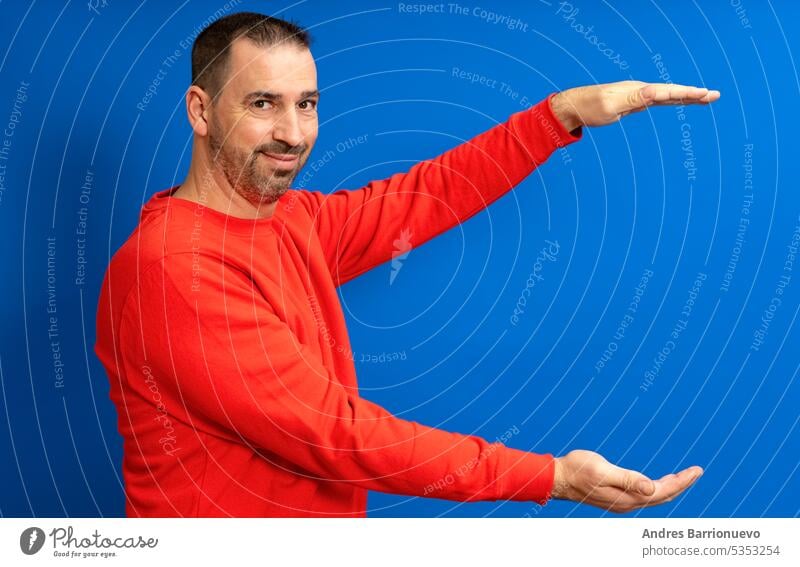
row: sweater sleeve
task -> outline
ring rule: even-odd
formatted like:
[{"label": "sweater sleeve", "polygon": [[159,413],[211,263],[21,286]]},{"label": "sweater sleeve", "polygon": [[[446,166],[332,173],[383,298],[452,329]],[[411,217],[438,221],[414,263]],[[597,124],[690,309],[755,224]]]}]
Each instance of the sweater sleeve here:
[{"label": "sweater sleeve", "polygon": [[[242,272],[214,258],[201,256],[202,270],[194,270],[192,253],[169,255],[140,274],[138,288],[129,296],[122,313],[120,337],[124,340],[123,356],[127,376],[138,376],[143,365],[158,385],[161,403],[172,419],[181,420],[195,429],[249,446],[262,454],[279,456],[316,478],[355,484],[370,490],[463,501],[488,500],[548,501],[554,478],[554,455],[525,452],[475,436],[452,433],[395,417],[385,409],[353,393],[338,382],[311,348],[302,343]],[[127,385],[129,390],[150,400],[147,383],[131,379]]]},{"label": "sweater sleeve", "polygon": [[554,150],[582,138],[582,128],[569,133],[553,113],[550,101],[556,92],[529,108],[511,115],[507,121],[497,125],[435,158],[418,163],[404,173],[397,173],[388,178],[371,182],[359,189],[352,190],[342,189],[327,195],[318,191],[299,191],[315,219],[315,225],[334,281],[340,285],[378,265],[400,255],[468,219],[516,186],[551,155]]}]

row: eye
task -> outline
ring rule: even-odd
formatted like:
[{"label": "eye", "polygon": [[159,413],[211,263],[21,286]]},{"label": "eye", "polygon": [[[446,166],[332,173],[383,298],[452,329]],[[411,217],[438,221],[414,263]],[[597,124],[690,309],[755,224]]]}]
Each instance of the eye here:
[{"label": "eye", "polygon": [[258,99],[252,103],[254,107],[258,108],[259,109],[263,109],[270,108],[266,106],[262,106],[262,104],[270,104],[271,106],[271,102],[265,99]]},{"label": "eye", "polygon": [[[316,109],[318,104],[317,101],[308,99],[310,100],[301,101],[299,104],[303,110],[307,110]],[[313,106],[309,107],[303,107],[302,105],[308,105],[306,104],[310,104]]]}]

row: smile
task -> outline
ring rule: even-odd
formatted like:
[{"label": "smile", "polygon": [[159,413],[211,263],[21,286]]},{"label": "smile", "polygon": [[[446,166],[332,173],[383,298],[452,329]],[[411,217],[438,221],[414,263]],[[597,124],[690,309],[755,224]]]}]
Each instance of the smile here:
[{"label": "smile", "polygon": [[290,168],[295,166],[300,157],[296,154],[273,154],[262,152],[258,152],[272,162],[276,166],[284,168]]}]

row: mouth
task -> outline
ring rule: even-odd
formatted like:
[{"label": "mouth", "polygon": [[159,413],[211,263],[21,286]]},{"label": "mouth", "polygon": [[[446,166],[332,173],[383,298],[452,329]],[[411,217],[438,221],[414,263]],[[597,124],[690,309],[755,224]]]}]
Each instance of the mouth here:
[{"label": "mouth", "polygon": [[259,152],[275,165],[280,168],[291,168],[295,166],[299,159],[299,155],[295,154],[274,154],[263,152]]}]

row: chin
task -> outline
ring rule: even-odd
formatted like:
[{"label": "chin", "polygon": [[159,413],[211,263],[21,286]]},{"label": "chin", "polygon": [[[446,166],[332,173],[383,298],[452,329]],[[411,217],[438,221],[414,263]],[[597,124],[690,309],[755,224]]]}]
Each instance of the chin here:
[{"label": "chin", "polygon": [[267,192],[261,194],[261,202],[264,204],[271,204],[275,202],[279,199],[288,191],[290,187],[288,186],[277,188],[272,188]]}]

